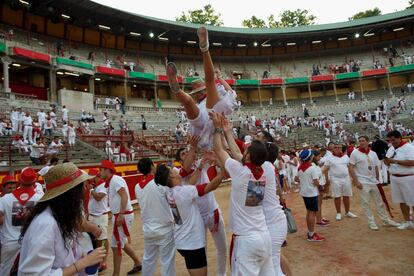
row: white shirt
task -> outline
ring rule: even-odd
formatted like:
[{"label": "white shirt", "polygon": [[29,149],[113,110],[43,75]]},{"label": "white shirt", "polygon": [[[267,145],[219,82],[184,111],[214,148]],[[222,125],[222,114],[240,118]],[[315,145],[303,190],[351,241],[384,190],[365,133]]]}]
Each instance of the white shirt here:
[{"label": "white shirt", "polygon": [[41,149],[37,143],[35,143],[31,145],[31,150],[30,157],[35,158],[40,158],[41,154]]},{"label": "white shirt", "polygon": [[89,199],[88,208],[89,214],[96,216],[100,216],[109,211],[108,200],[107,194],[107,190],[105,187],[105,183],[101,183],[94,188],[95,193],[101,193],[106,195],[99,201],[97,200],[91,195]]},{"label": "white shirt", "polygon": [[[212,214],[219,207],[213,192],[211,192],[206,194],[201,197],[197,197],[196,200],[197,205],[198,205],[201,216],[204,218]],[[203,184],[211,182],[207,174],[207,171],[209,167],[205,167],[202,171],[200,177],[199,182],[195,184]]]},{"label": "white shirt", "polygon": [[67,119],[68,117],[68,109],[67,108],[63,108],[62,111],[62,117]]},{"label": "white shirt", "polygon": [[[60,276],[63,272],[63,268],[68,267],[81,258],[81,251],[77,242],[75,241],[69,242],[69,250],[67,250],[59,228],[57,223],[53,216],[50,208],[48,208],[33,219],[23,239],[20,253],[19,270],[18,275],[37,275]],[[82,271],[79,275],[85,275]]]},{"label": "white shirt", "polygon": [[41,176],[43,176],[54,166],[50,165],[48,165],[44,167],[40,170],[39,170],[38,174]]},{"label": "white shirt", "polygon": [[76,137],[76,135],[75,128],[70,126],[68,126],[68,136],[71,137]]},{"label": "white shirt", "polygon": [[126,209],[125,211],[132,211],[133,209],[131,203],[128,187],[124,179],[121,177],[117,175],[113,175],[111,180],[110,181],[107,194],[108,194],[109,201],[109,205],[110,209],[113,214],[117,214],[120,212],[121,202],[121,198],[118,192],[123,187],[126,192],[128,199]]},{"label": "white shirt", "polygon": [[205,238],[205,230],[204,223],[200,214],[198,206],[195,201],[199,196],[196,186],[186,185],[176,186],[170,189],[167,193],[167,199],[174,217],[175,222],[174,233],[175,245],[177,249],[190,250],[198,249],[204,247],[206,243]]},{"label": "white shirt", "polygon": [[[414,160],[414,146],[408,143],[407,143],[402,146],[396,149],[392,146],[387,150],[386,156],[387,158],[391,158],[397,160]],[[389,165],[389,172],[392,174],[414,174],[414,166],[402,166],[394,163]]]},{"label": "white shirt", "polygon": [[277,223],[279,217],[285,215],[280,204],[279,197],[277,194],[277,185],[276,174],[274,165],[267,161],[262,165],[266,179],[265,193],[263,201],[263,208],[266,221],[267,225]]},{"label": "white shirt", "polygon": [[[20,236],[21,230],[23,223],[22,213],[28,214],[29,211],[33,208],[35,204],[43,195],[36,193],[26,202],[25,206],[22,206],[13,194],[10,193],[3,196],[0,200],[0,212],[4,214],[4,221],[2,229],[2,244],[6,244],[10,242],[17,242]],[[28,195],[27,192],[20,195],[22,199],[26,196],[27,199]]]},{"label": "white shirt", "polygon": [[315,180],[319,180],[320,178],[320,172],[315,164],[312,164],[311,166],[304,171],[300,170],[299,169],[298,174],[300,185],[300,195],[304,197],[313,197],[318,196],[319,192],[317,186],[314,185],[313,181]]},{"label": "white shirt", "polygon": [[325,166],[329,167],[329,178],[340,179],[345,179],[349,177],[349,172],[348,168],[349,162],[349,158],[345,153],[340,159],[339,157],[332,155],[330,156],[326,159]]},{"label": "white shirt", "polygon": [[265,219],[264,211],[262,205],[265,192],[266,177],[264,173],[259,179],[255,179],[248,167],[243,165],[239,162],[229,157],[225,162],[225,167],[231,178],[231,198],[230,221],[230,228],[233,233],[237,235],[251,235],[259,232],[268,231]]},{"label": "white shirt", "polygon": [[[167,201],[166,195],[168,188],[156,184],[153,179],[147,183],[139,183],[135,187],[135,192],[138,203],[139,203],[144,237],[147,238],[156,238],[165,235],[173,230],[173,222],[174,222],[170,207]],[[140,184],[144,187],[141,188]]]},{"label": "white shirt", "polygon": [[23,119],[23,125],[26,126],[31,126],[33,121],[32,120],[31,116],[24,116]]},{"label": "white shirt", "polygon": [[62,145],[59,140],[57,143],[54,141],[52,141],[49,146],[48,148],[48,152],[52,154],[57,154],[59,152],[60,148],[61,145],[62,147]]},{"label": "white shirt", "polygon": [[379,182],[376,176],[376,168],[380,167],[380,162],[378,158],[376,153],[370,150],[368,154],[363,153],[357,149],[351,153],[350,160],[350,164],[355,165],[355,173],[357,178],[360,183],[365,184],[377,185]]},{"label": "white shirt", "polygon": [[44,125],[44,129],[52,129],[53,127],[53,123],[51,118],[50,120],[46,120]]},{"label": "white shirt", "polygon": [[46,119],[46,113],[44,112],[39,112],[41,111],[37,112],[37,115],[39,122],[45,121]]}]

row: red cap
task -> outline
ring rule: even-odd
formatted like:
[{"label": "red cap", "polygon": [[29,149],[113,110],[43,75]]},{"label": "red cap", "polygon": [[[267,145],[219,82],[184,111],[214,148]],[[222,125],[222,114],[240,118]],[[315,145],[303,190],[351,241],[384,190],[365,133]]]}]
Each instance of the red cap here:
[{"label": "red cap", "polygon": [[13,177],[15,176],[9,175],[7,175],[3,177],[1,185],[4,185],[10,183],[17,183],[17,180]]},{"label": "red cap", "polygon": [[23,184],[27,184],[34,183],[37,179],[37,175],[34,169],[30,167],[25,167],[27,168],[22,169],[19,179],[19,183]]},{"label": "red cap", "polygon": [[89,170],[88,174],[91,176],[98,176],[99,174],[99,170],[95,168],[93,168]]},{"label": "red cap", "polygon": [[114,164],[111,161],[107,160],[103,160],[101,163],[101,168],[106,169],[108,169],[112,171],[112,173],[115,173],[116,171]]}]

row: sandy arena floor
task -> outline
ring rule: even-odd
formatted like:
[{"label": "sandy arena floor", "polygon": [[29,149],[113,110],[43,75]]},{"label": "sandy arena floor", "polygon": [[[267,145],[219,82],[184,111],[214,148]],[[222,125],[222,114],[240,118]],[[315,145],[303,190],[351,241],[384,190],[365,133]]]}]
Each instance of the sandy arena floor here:
[{"label": "sandy arena floor", "polygon": [[[319,243],[312,243],[305,241],[306,234],[305,213],[303,201],[298,194],[294,193],[286,196],[288,206],[292,209],[298,226],[298,232],[294,234],[288,234],[287,241],[289,245],[281,250],[289,260],[294,275],[376,275],[414,275],[414,230],[400,230],[393,228],[381,226],[379,219],[377,221],[380,231],[373,231],[368,228],[366,218],[361,209],[358,193],[354,188],[355,195],[351,201],[351,210],[360,217],[354,219],[344,218],[339,222],[334,221],[335,215],[333,200],[324,200],[323,211],[325,217],[331,220],[331,226],[317,228],[317,232],[326,237],[326,241]],[[228,222],[230,187],[225,185],[214,192],[224,216],[226,223]],[[136,210],[134,229],[132,233],[133,246],[142,258],[143,252],[143,239],[139,213]],[[215,275],[215,269],[216,257],[214,244],[209,233],[207,250],[209,275]],[[177,252],[176,257],[176,267],[177,275],[188,275],[183,258]],[[132,266],[132,260],[124,254],[121,275],[125,275]],[[393,212],[396,221],[401,221],[402,217],[398,205],[393,205]],[[108,270],[100,275],[111,275],[112,255],[108,259]],[[387,195],[390,202],[389,187],[385,187]],[[232,236],[228,232],[228,239]],[[156,274],[159,275],[159,267]]]}]

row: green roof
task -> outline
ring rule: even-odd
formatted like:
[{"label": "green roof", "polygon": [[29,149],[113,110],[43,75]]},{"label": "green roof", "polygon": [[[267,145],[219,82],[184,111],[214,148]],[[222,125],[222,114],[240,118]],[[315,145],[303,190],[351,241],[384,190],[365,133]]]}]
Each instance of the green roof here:
[{"label": "green roof", "polygon": [[[368,25],[380,23],[388,21],[393,21],[407,17],[414,17],[414,8],[404,10],[392,13],[376,16],[354,20],[342,22],[305,26],[281,28],[252,28],[230,27],[213,26],[207,25],[207,29],[214,32],[229,33],[233,33],[247,35],[260,35],[283,34],[290,34],[308,32],[313,32],[333,30],[360,27],[365,27]],[[197,29],[202,25],[200,24],[186,23],[163,19],[127,12],[126,13],[148,20],[178,27],[182,27],[192,29]]]}]

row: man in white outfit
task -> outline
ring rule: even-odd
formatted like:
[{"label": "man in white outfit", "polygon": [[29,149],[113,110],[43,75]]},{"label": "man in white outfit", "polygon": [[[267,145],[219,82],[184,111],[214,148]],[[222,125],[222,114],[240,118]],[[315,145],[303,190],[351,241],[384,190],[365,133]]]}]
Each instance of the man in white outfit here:
[{"label": "man in white outfit", "polygon": [[23,139],[29,141],[29,144],[33,144],[33,121],[31,117],[29,112],[26,112],[26,113],[22,120],[23,124],[23,128],[24,130],[23,135]]},{"label": "man in white outfit", "polygon": [[12,126],[12,130],[13,132],[17,132],[18,131],[19,119],[18,121],[19,114],[18,110],[17,110],[14,108],[13,107],[10,113],[10,118]]},{"label": "man in white outfit", "polygon": [[37,113],[38,120],[40,125],[41,129],[43,132],[44,134],[44,128],[46,120],[46,116],[47,116],[43,109],[40,109]]},{"label": "man in white outfit", "polygon": [[37,178],[36,173],[30,166],[22,170],[19,181],[20,187],[15,190],[11,193],[7,194],[0,199],[0,225],[2,225],[2,245],[1,252],[0,275],[9,275],[20,249],[20,245],[19,240],[24,219],[29,213],[36,203],[43,195],[43,194],[36,193],[34,186]]},{"label": "man in white outfit", "polygon": [[380,165],[381,165],[376,153],[369,149],[368,145],[369,141],[368,136],[360,136],[358,141],[359,143],[359,148],[353,151],[350,157],[350,165],[349,167],[351,176],[354,184],[360,191],[361,205],[368,219],[369,228],[375,231],[379,230],[371,211],[370,204],[371,198],[374,200],[378,214],[384,225],[390,225],[395,227],[399,227],[399,224],[390,219],[385,210],[383,202],[378,188],[380,171]]},{"label": "man in white outfit", "polygon": [[160,268],[162,276],[175,276],[175,248],[173,228],[174,222],[170,207],[168,203],[165,199],[168,188],[155,184],[154,179],[155,167],[150,158],[144,158],[138,161],[138,171],[143,175],[135,187],[135,194],[140,207],[141,216],[144,238],[144,254],[142,264],[142,275],[152,275],[155,273],[158,256],[160,254]]},{"label": "man in white outfit", "polygon": [[390,131],[387,136],[392,146],[388,149],[385,160],[384,159],[385,164],[389,166],[392,200],[395,203],[399,203],[405,222],[401,224],[398,228],[402,230],[411,228],[414,228],[414,224],[410,216],[410,208],[413,208],[414,204],[414,147],[408,143],[403,141],[401,133],[397,131]]},{"label": "man in white outfit", "polygon": [[346,216],[350,218],[356,218],[357,216],[350,211],[350,197],[352,197],[352,186],[348,168],[349,164],[349,157],[342,152],[342,145],[338,144],[334,144],[333,152],[331,156],[327,157],[325,164],[324,162],[325,170],[326,186],[331,184],[332,190],[332,195],[334,198],[335,207],[337,212],[336,219],[338,221],[342,220],[341,211],[341,199],[342,197],[345,209]]}]

